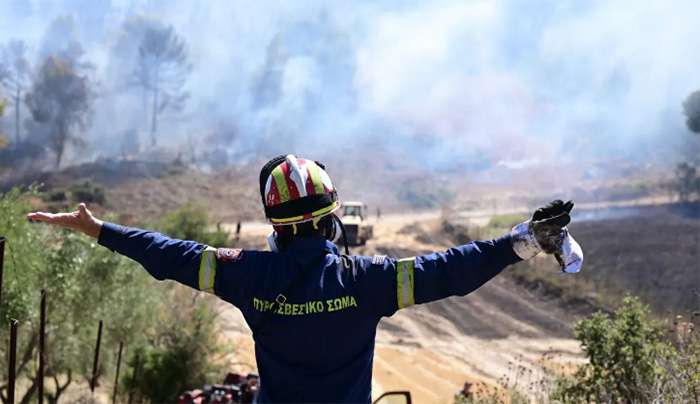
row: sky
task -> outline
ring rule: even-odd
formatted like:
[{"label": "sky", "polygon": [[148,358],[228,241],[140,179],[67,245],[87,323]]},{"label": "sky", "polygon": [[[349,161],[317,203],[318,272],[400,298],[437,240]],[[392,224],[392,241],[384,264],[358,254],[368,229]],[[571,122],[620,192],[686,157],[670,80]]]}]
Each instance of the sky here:
[{"label": "sky", "polygon": [[[0,44],[16,37],[28,43],[33,66],[67,36],[81,43],[98,89],[93,118],[86,132],[91,156],[116,153],[125,131],[147,132],[143,110],[133,89],[125,89],[124,83],[136,62],[113,51],[123,36],[125,19],[140,17],[173,26],[186,42],[193,68],[184,86],[190,95],[183,112],[163,114],[159,141],[166,144],[220,144],[230,158],[259,154],[269,155],[294,150],[310,153],[327,148],[373,148],[417,155],[433,167],[450,166],[456,162],[475,169],[501,164],[515,166],[559,159],[622,159],[661,162],[673,160],[687,139],[681,103],[690,92],[700,89],[700,23],[700,3],[691,0],[607,1],[397,1],[375,2],[259,1],[0,0]],[[47,31],[56,18],[69,18],[73,23],[70,34]]]}]

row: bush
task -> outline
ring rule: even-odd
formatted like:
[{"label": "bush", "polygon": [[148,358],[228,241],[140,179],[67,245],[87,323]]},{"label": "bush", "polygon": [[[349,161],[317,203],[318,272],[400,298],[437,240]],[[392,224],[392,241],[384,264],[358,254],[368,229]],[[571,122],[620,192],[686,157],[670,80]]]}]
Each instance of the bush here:
[{"label": "bush", "polygon": [[[141,349],[138,355],[142,358],[136,380],[130,375],[124,379],[125,391],[133,391],[142,398],[154,403],[173,402],[184,391],[221,381],[225,372],[219,359],[225,352],[218,337],[220,331],[217,325],[214,311],[199,299],[188,298],[189,291],[175,287],[169,300],[173,302],[170,309],[160,320],[149,346]],[[134,365],[132,356],[132,369]]]},{"label": "bush", "polygon": [[700,197],[700,169],[691,163],[684,162],[677,165],[675,172],[676,177],[673,185],[679,196],[680,201],[685,202],[693,200],[696,197]]},{"label": "bush", "polygon": [[45,195],[43,199],[50,202],[62,202],[66,200],[67,199],[66,192],[63,190],[55,190],[45,194]]},{"label": "bush", "polygon": [[104,204],[106,199],[104,189],[98,185],[92,183],[88,181],[71,186],[70,190],[72,195],[72,200],[77,203],[82,202],[89,203],[93,203]]},{"label": "bush", "polygon": [[[61,391],[76,379],[87,379],[91,373],[91,357],[98,321],[105,320],[105,331],[103,337],[103,352],[114,352],[119,340],[130,346],[142,344],[141,336],[149,321],[157,312],[155,301],[158,295],[151,290],[152,284],[148,275],[131,261],[96,246],[93,240],[74,232],[62,231],[42,225],[28,223],[24,215],[32,209],[28,201],[40,196],[33,188],[27,192],[15,189],[0,195],[0,234],[7,238],[4,280],[0,317],[5,325],[11,317],[19,320],[18,377],[23,380],[19,385],[28,388],[17,392],[23,403],[35,394],[34,363],[37,353],[38,309],[41,289],[47,290],[47,344],[46,371],[47,379],[55,383],[47,391]],[[111,369],[111,355],[103,355],[102,368]],[[0,340],[7,341],[9,328],[4,326],[0,328]],[[0,369],[0,381],[7,381],[6,366]],[[58,400],[58,393],[47,393],[48,400]]]},{"label": "bush", "polygon": [[655,386],[663,386],[668,378],[668,372],[661,364],[672,359],[674,349],[664,338],[663,326],[657,322],[648,318],[648,307],[644,305],[636,298],[626,297],[621,306],[612,317],[600,312],[577,323],[574,328],[576,338],[581,342],[589,363],[576,371],[573,379],[559,379],[557,387],[551,397],[564,402],[653,402]]},{"label": "bush", "polygon": [[[112,379],[107,375],[114,367],[115,352],[120,341],[124,342],[127,352],[141,351],[144,355],[143,377],[138,379],[137,391],[154,402],[172,402],[181,389],[197,386],[219,379],[223,374],[213,375],[217,370],[217,355],[223,351],[217,340],[218,333],[212,309],[200,300],[191,297],[200,295],[183,287],[169,288],[159,284],[134,262],[95,244],[94,240],[78,233],[27,222],[24,215],[32,209],[30,202],[42,196],[34,188],[24,192],[16,188],[0,196],[0,234],[7,238],[0,319],[5,326],[10,318],[19,319],[18,370],[18,401],[25,402],[36,397],[35,362],[37,355],[38,309],[41,289],[47,289],[47,318],[46,397],[49,402],[57,401],[61,392],[75,381],[88,380],[92,372],[92,356],[99,319],[104,320],[99,372],[101,383]],[[0,368],[0,393],[7,384],[7,367]],[[0,340],[8,341],[8,327],[0,328]],[[122,380],[130,380],[124,371]]]},{"label": "bush", "polygon": [[667,331],[674,348],[673,354],[669,359],[662,361],[662,365],[669,376],[668,380],[662,391],[664,397],[675,402],[694,403],[700,403],[700,336],[697,329],[700,313],[696,311],[687,320],[682,316],[676,316],[669,326]]},{"label": "bush", "polygon": [[223,247],[227,245],[229,236],[227,232],[218,229],[209,231],[210,221],[206,208],[190,204],[186,204],[180,208],[168,214],[157,226],[159,230],[168,235],[175,238],[188,240],[192,240],[215,247]]},{"label": "bush", "polygon": [[488,225],[489,227],[493,227],[501,229],[510,229],[516,225],[527,220],[529,216],[522,214],[501,214],[503,215],[498,215],[491,218]]}]

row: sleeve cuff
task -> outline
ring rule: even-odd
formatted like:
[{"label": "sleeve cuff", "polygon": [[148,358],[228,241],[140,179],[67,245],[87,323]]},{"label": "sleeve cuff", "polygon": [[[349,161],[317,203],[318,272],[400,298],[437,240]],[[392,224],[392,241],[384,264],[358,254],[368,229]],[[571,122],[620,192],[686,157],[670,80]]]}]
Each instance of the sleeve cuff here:
[{"label": "sleeve cuff", "polygon": [[98,240],[98,244],[99,244],[115,252],[120,242],[123,238],[125,231],[125,227],[114,223],[107,222],[103,222]]},{"label": "sleeve cuff", "polygon": [[517,225],[511,230],[510,235],[512,239],[512,249],[518,256],[524,260],[532,258],[542,251],[541,247],[530,230],[530,222],[526,221]]}]

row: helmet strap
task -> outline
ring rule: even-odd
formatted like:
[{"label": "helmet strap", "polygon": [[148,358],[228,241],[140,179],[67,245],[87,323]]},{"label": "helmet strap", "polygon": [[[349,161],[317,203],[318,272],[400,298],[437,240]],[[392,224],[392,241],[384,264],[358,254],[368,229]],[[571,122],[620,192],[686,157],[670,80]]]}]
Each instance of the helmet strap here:
[{"label": "helmet strap", "polygon": [[332,215],[332,219],[336,222],[340,229],[343,240],[343,243],[346,255],[350,255],[350,253],[347,241],[345,228],[340,218],[334,213]]},{"label": "helmet strap", "polygon": [[280,248],[277,239],[277,233],[274,231],[267,236],[267,240],[270,251],[275,252],[279,252]]}]

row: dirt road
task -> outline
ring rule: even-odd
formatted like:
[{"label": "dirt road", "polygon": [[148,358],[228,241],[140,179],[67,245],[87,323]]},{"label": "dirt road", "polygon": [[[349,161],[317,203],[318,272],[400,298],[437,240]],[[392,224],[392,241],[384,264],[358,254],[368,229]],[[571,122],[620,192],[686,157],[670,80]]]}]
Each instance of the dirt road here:
[{"label": "dirt road", "polygon": [[[390,390],[410,390],[416,403],[451,403],[453,395],[466,380],[494,387],[501,378],[508,378],[511,385],[518,379],[517,386],[526,393],[531,384],[541,379],[543,365],[549,368],[583,362],[578,343],[570,337],[569,325],[573,317],[554,302],[542,300],[517,286],[507,278],[502,276],[496,278],[473,294],[406,309],[382,320],[377,333],[373,392],[375,396]],[[450,242],[440,236],[436,229],[440,221],[438,211],[419,214],[387,215],[375,223],[375,238],[363,247],[354,249],[352,253],[368,255],[379,253],[401,256],[409,256],[446,249]],[[250,333],[239,311],[227,308],[223,313],[227,335],[239,344],[239,362],[254,363]],[[245,223],[241,243],[253,247],[261,247],[269,227]],[[241,365],[244,372],[248,365]]]}]

